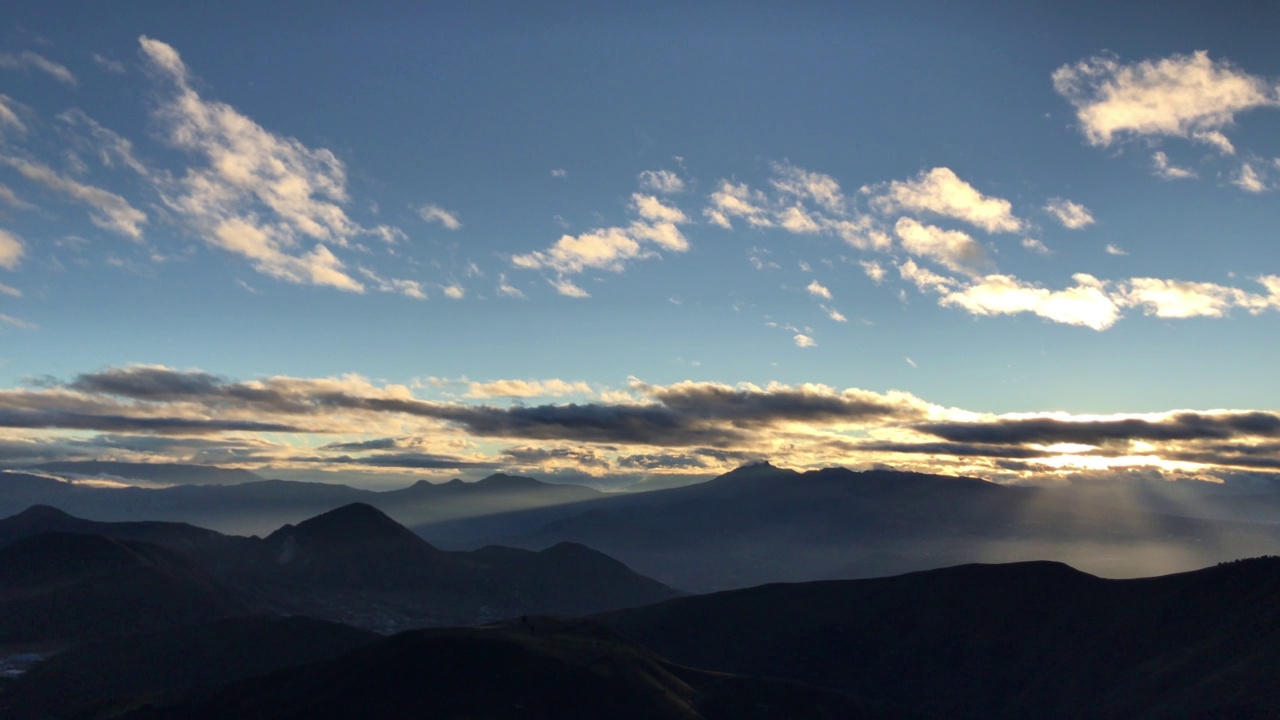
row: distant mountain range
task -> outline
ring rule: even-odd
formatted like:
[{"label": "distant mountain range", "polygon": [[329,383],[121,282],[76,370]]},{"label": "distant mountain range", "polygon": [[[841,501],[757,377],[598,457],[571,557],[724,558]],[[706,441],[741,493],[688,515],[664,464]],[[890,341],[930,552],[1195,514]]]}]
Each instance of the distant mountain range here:
[{"label": "distant mountain range", "polygon": [[[704,483],[641,493],[610,493],[499,474],[477,482],[419,483],[398,490],[377,492],[330,484],[259,480],[230,485],[184,485],[163,489],[104,489],[21,473],[0,473],[0,508],[17,512],[39,502],[98,520],[178,519],[226,532],[263,534],[353,502],[374,506],[440,549],[474,550],[493,544],[542,551],[565,541],[594,548],[667,585],[699,593],[766,583],[881,576],[964,563],[1053,559],[1108,577],[1132,577],[1191,569],[1238,557],[1280,552],[1280,492],[1231,492],[1206,483],[1141,482],[1068,486],[1053,489],[1005,486],[976,479],[879,470],[859,472],[834,467],[802,473],[764,464],[744,467]],[[137,471],[99,463],[98,471]]]},{"label": "distant mountain range", "polygon": [[[282,527],[264,539],[229,536],[184,524],[161,522],[107,523],[76,518],[51,507],[35,506],[0,523],[0,631],[0,640],[45,640],[102,635],[91,628],[114,628],[127,621],[130,632],[171,626],[170,614],[219,602],[214,607],[183,620],[189,622],[251,612],[307,615],[384,631],[412,627],[483,622],[526,613],[581,614],[657,601],[680,594],[586,547],[564,543],[540,552],[500,548],[456,553],[437,549],[372,506],[351,503],[300,523]],[[163,604],[170,609],[147,614],[150,604]],[[99,602],[105,595],[121,606],[108,613],[115,605]],[[59,619],[43,624],[31,618],[47,616]],[[41,613],[55,605],[68,611]],[[162,602],[176,593],[187,599]],[[128,610],[137,605],[137,618]]]}]

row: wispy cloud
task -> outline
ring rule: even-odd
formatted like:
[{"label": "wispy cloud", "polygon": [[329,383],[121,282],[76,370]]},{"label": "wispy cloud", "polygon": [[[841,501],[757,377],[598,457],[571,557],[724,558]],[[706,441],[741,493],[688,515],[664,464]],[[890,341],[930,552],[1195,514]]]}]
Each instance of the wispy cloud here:
[{"label": "wispy cloud", "polygon": [[639,173],[639,184],[642,189],[663,194],[670,194],[683,192],[686,186],[684,181],[677,173],[667,170],[645,171]]},{"label": "wispy cloud", "polygon": [[1242,164],[1237,174],[1232,180],[1232,184],[1250,193],[1261,193],[1270,189],[1260,172],[1250,163],[1247,162]]},{"label": "wispy cloud", "polygon": [[25,255],[25,245],[17,236],[0,228],[0,266],[9,270],[15,270]]},{"label": "wispy cloud", "polygon": [[832,300],[832,294],[828,288],[814,280],[805,288],[810,295],[827,300]]},{"label": "wispy cloud", "polygon": [[1157,151],[1153,153],[1152,159],[1154,175],[1162,179],[1168,180],[1191,179],[1198,177],[1191,169],[1175,165],[1170,161],[1166,153],[1162,151]]},{"label": "wispy cloud", "polygon": [[1061,198],[1052,198],[1045,207],[1045,210],[1058,220],[1063,226],[1069,229],[1081,229],[1095,223],[1095,219],[1086,207],[1073,201]]},{"label": "wispy cloud", "polygon": [[139,39],[143,56],[155,76],[168,83],[169,91],[154,115],[170,145],[207,159],[206,167],[189,167],[185,175],[166,184],[164,202],[188,221],[199,235],[211,245],[249,259],[258,271],[288,282],[329,286],[360,293],[365,287],[347,272],[343,262],[325,245],[346,246],[351,238],[366,231],[348,218],[339,204],[346,201],[344,164],[326,149],[313,150],[294,139],[274,135],[227,104],[203,99],[190,84],[189,72],[174,47],[145,36]]},{"label": "wispy cloud", "polygon": [[947,230],[931,225],[926,225],[912,218],[903,217],[898,220],[893,229],[905,248],[911,254],[929,258],[954,271],[972,275],[976,275],[991,264],[983,247],[967,234],[957,230]]},{"label": "wispy cloud", "polygon": [[43,165],[19,157],[0,155],[0,162],[13,168],[28,179],[68,198],[87,205],[91,208],[90,219],[96,226],[125,236],[136,241],[142,241],[142,227],[148,219],[145,213],[133,207],[125,198],[104,189],[83,183]]},{"label": "wispy cloud", "polygon": [[424,221],[431,223],[438,223],[450,230],[456,230],[462,227],[462,224],[455,214],[444,209],[438,205],[428,204],[418,208],[418,212]]},{"label": "wispy cloud", "polygon": [[1045,245],[1042,241],[1032,238],[1025,238],[1021,241],[1021,245],[1028,250],[1042,256],[1047,256],[1052,254],[1052,250]]},{"label": "wispy cloud", "polygon": [[72,86],[77,85],[77,80],[68,68],[32,51],[25,51],[19,54],[4,53],[0,55],[0,68],[12,70],[28,70],[33,69],[47,74],[59,82]]}]

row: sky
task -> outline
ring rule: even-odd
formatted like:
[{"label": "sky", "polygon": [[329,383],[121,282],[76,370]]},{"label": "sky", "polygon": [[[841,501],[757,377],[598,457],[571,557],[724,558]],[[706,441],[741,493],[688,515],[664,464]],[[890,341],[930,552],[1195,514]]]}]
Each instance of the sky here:
[{"label": "sky", "polygon": [[0,18],[0,467],[83,459],[228,465],[276,476],[384,487],[504,471],[613,488],[691,479],[764,458],[784,467],[893,467],[1018,483],[1139,477],[1258,484],[1280,469],[1280,251],[1280,51],[1273,41],[1280,10],[1274,3],[806,3],[663,3],[344,3],[18,3]]}]

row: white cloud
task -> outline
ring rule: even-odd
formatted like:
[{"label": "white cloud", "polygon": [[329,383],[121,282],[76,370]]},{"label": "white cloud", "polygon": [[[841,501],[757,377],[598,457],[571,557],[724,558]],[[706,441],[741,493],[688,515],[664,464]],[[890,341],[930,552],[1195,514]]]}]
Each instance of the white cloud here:
[{"label": "white cloud", "polygon": [[20,329],[24,329],[31,330],[38,329],[38,326],[34,324],[6,314],[0,314],[0,324],[5,324]]},{"label": "white cloud", "polygon": [[789,232],[800,234],[818,233],[823,228],[799,205],[786,208],[778,214],[778,224]]},{"label": "white cloud", "polygon": [[0,184],[0,201],[12,207],[19,209],[31,209],[33,206],[17,197],[15,193],[6,185]]},{"label": "white cloud", "polygon": [[[345,167],[330,150],[309,148],[295,139],[274,135],[228,105],[203,99],[190,85],[188,71],[174,47],[144,36],[139,39],[141,50],[155,76],[170,83],[173,90],[156,111],[156,119],[172,146],[207,158],[207,167],[189,167],[183,177],[165,183],[164,201],[190,223],[193,229],[211,245],[248,258],[259,272],[290,282],[330,286],[360,293],[365,287],[346,273],[344,265],[323,242],[345,247],[354,236],[369,232],[349,219],[339,204],[347,201]],[[303,241],[314,242],[309,251],[300,246]]]},{"label": "white cloud", "polygon": [[770,183],[781,193],[801,200],[810,199],[829,212],[839,215],[845,212],[845,201],[838,183],[830,176],[820,173],[804,170],[785,161],[771,165],[775,174]]},{"label": "white cloud", "polygon": [[883,267],[877,261],[859,261],[860,266],[862,267],[866,275],[876,284],[880,284],[885,277],[886,273]]},{"label": "white cloud", "polygon": [[1031,238],[1024,238],[1021,243],[1023,247],[1030,251],[1043,256],[1051,255],[1052,251],[1040,240]]},{"label": "white cloud", "polygon": [[910,356],[904,356],[904,360],[909,366],[913,368],[917,368],[918,366],[917,362],[913,360]]},{"label": "white cloud", "polygon": [[22,241],[15,235],[0,228],[0,266],[9,270],[15,270],[25,254],[25,247]]},{"label": "white cloud", "polygon": [[517,288],[509,284],[505,274],[499,274],[499,284],[497,290],[499,296],[521,299],[525,298],[525,294]]},{"label": "white cloud", "polygon": [[90,220],[97,226],[139,241],[143,238],[141,227],[147,221],[147,215],[133,207],[122,197],[103,189],[83,183],[60,174],[48,167],[18,157],[0,156],[0,162],[11,166],[28,179],[45,187],[91,207]]},{"label": "white cloud", "polygon": [[651,222],[675,224],[688,222],[687,216],[677,208],[663,204],[656,196],[633,193],[632,198],[633,206],[639,215],[644,219]]},{"label": "white cloud", "polygon": [[1061,198],[1052,198],[1044,209],[1061,222],[1063,226],[1069,229],[1080,229],[1094,223],[1095,219],[1086,207],[1073,201]]},{"label": "white cloud", "polygon": [[23,296],[22,292],[16,288],[0,283],[0,294],[15,298],[19,298]]},{"label": "white cloud", "polygon": [[[1147,314],[1165,318],[1210,317],[1224,317],[1232,307],[1241,307],[1255,313],[1274,306],[1280,298],[1270,286],[1271,298],[1239,289],[1205,282],[1196,282],[1150,278],[1134,278],[1126,283],[1120,294],[1121,300],[1125,305],[1142,307]],[[1265,278],[1260,280],[1266,286]]]},{"label": "white cloud", "polygon": [[963,289],[945,293],[939,300],[940,305],[959,307],[977,315],[1000,315],[1030,312],[1056,322],[1089,327],[1095,330],[1106,330],[1119,319],[1119,310],[1115,302],[1108,296],[1102,283],[1089,275],[1078,274],[1072,277],[1076,282],[1075,287],[1054,291],[1027,283],[1006,275],[990,275]]},{"label": "white cloud", "polygon": [[25,51],[17,55],[6,53],[0,55],[0,68],[19,70],[35,69],[44,72],[60,82],[68,85],[75,86],[77,82],[75,77],[68,68],[31,51]]},{"label": "white cloud", "polygon": [[1251,164],[1247,163],[1243,163],[1236,177],[1232,180],[1232,184],[1250,193],[1261,193],[1267,191],[1269,188],[1262,176]]},{"label": "white cloud", "polygon": [[1128,252],[1121,248],[1113,244],[1109,244],[1105,246],[1105,253],[1115,256],[1124,256],[1128,255]]},{"label": "white cloud", "polygon": [[595,395],[594,391],[587,382],[577,381],[571,382],[557,379],[547,380],[500,380],[483,383],[479,382],[470,382],[465,397],[483,399],[503,397],[516,398],[551,397],[560,397],[568,395]]},{"label": "white cloud", "polygon": [[811,295],[828,300],[832,300],[832,294],[828,288],[814,280],[810,282],[806,289]]},{"label": "white cloud", "polygon": [[971,185],[960,178],[949,168],[940,167],[920,174],[910,181],[892,181],[885,191],[872,199],[872,204],[883,212],[902,210],[931,213],[967,222],[990,233],[1020,231],[1026,224],[1012,213],[1012,205],[1008,200],[984,195]]},{"label": "white cloud", "polygon": [[816,341],[810,336],[803,334],[796,334],[793,339],[795,345],[801,348],[807,348],[816,347],[817,345]]},{"label": "white cloud", "polygon": [[428,204],[420,207],[417,211],[424,221],[429,222],[435,222],[439,223],[449,230],[458,230],[462,225],[456,215],[434,204]]},{"label": "white cloud", "polygon": [[647,170],[639,173],[639,182],[642,189],[665,194],[679,193],[685,190],[685,182],[675,173],[668,170],[661,170],[653,171]]},{"label": "white cloud", "polygon": [[465,290],[462,286],[455,284],[442,286],[442,291],[446,297],[456,300],[464,299],[465,295]]},{"label": "white cloud", "polygon": [[567,176],[567,171],[562,168],[551,169],[550,173],[551,177],[558,178],[563,178]]},{"label": "white cloud", "polygon": [[7,95],[0,94],[0,125],[6,125],[14,128],[20,132],[26,132],[27,128],[19,116],[19,109],[23,107]]},{"label": "white cloud", "polygon": [[847,317],[840,312],[836,308],[823,305],[820,306],[827,314],[828,318],[836,322],[843,323],[847,323]]},{"label": "white cloud", "polygon": [[1089,142],[1095,145],[1110,145],[1118,135],[1158,135],[1182,137],[1209,143],[1222,150],[1230,144],[1220,131],[1233,123],[1236,114],[1253,108],[1277,105],[1277,93],[1264,79],[1242,72],[1226,61],[1213,61],[1204,50],[1188,55],[1174,55],[1160,60],[1123,64],[1114,55],[1099,55],[1057,69],[1053,74],[1054,88],[1076,108],[1077,117]]},{"label": "white cloud", "polygon": [[952,278],[946,277],[919,266],[912,259],[908,259],[897,266],[901,278],[912,283],[923,292],[928,291],[941,294],[948,292],[959,283]]},{"label": "white cloud", "polygon": [[980,268],[989,265],[989,261],[981,245],[964,232],[956,230],[946,230],[930,225],[925,225],[914,219],[905,217],[898,219],[894,229],[906,250],[915,255],[931,258],[951,270],[971,275],[977,275]]},{"label": "white cloud", "polygon": [[762,192],[750,189],[746,184],[735,184],[723,179],[719,188],[711,194],[711,206],[704,210],[704,214],[711,223],[727,229],[731,229],[731,218],[738,217],[743,218],[751,227],[772,227],[774,223],[767,209],[768,200]]},{"label": "white cloud", "polygon": [[1167,155],[1162,151],[1156,151],[1152,156],[1154,170],[1154,174],[1158,177],[1166,180],[1187,179],[1196,178],[1197,176],[1195,172],[1189,169],[1172,164]]},{"label": "white cloud", "polygon": [[425,300],[429,298],[420,282],[406,279],[384,279],[375,272],[367,268],[361,267],[360,272],[373,283],[376,288],[381,292],[400,294],[416,299]]},{"label": "white cloud", "polygon": [[553,286],[559,294],[567,297],[578,298],[586,298],[591,297],[589,293],[569,280],[565,279],[548,279],[549,284]]}]

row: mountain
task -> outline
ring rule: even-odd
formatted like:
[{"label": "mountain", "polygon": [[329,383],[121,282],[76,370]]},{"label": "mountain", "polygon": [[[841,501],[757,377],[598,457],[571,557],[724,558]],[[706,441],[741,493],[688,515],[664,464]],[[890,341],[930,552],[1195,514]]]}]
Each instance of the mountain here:
[{"label": "mountain", "polygon": [[248,609],[190,557],[157,544],[75,533],[46,533],[15,542],[0,550],[0,643],[51,640],[77,641],[92,638],[118,636],[248,613]]},{"label": "mountain", "polygon": [[[437,484],[421,481],[403,489],[379,492],[326,483],[262,480],[241,471],[220,468],[161,464],[124,464],[102,463],[65,463],[48,466],[72,476],[114,471],[146,474],[148,483],[176,482],[176,486],[160,488],[111,488],[71,482],[50,476],[17,471],[0,471],[0,516],[11,515],[37,503],[56,507],[78,516],[103,521],[160,520],[186,522],[232,534],[265,534],[282,525],[297,522],[341,505],[358,502],[374,505],[403,523],[420,529],[426,538],[456,545],[495,535],[531,532],[551,520],[568,515],[576,504],[607,497],[602,493],[582,486],[545,483],[534,479],[498,474],[470,484],[458,480]],[[517,514],[522,511],[545,512],[528,520],[485,524],[485,518]],[[194,479],[206,479],[210,484],[182,484]],[[460,521],[467,521],[452,532],[449,528]]]},{"label": "mountain", "polygon": [[763,583],[880,576],[973,562],[1007,562],[1048,558],[1064,561],[1099,574],[1130,577],[1202,567],[1213,562],[1280,550],[1280,526],[1182,517],[1079,501],[1073,496],[1030,488],[1004,486],[976,479],[879,470],[858,472],[836,467],[802,473],[761,464],[743,468],[702,484],[578,504],[579,513],[550,522],[531,534],[494,539],[504,545],[538,549],[567,541],[591,546],[662,582],[697,592],[746,587]]},{"label": "mountain", "polygon": [[342,625],[300,617],[276,618],[261,616],[247,616],[100,641],[62,651],[32,668],[0,693],[0,716],[12,720],[35,720],[39,718],[112,714],[140,703],[139,699],[215,686],[339,655],[379,639],[376,634]]},{"label": "mountain", "polygon": [[168,706],[147,707],[125,716],[131,720],[208,720],[251,717],[266,720],[372,717],[389,720],[430,717],[445,720],[468,718],[602,718],[660,720],[787,718],[906,718],[914,716],[871,707],[842,693],[782,681],[740,677],[679,667],[596,626],[581,621],[534,618],[525,622],[484,628],[411,631],[387,638],[333,659],[229,685],[215,694]]},{"label": "mountain", "polygon": [[771,585],[679,599],[595,618],[625,637],[678,663],[730,673],[776,677],[817,685],[943,717],[1006,720],[1025,718],[1280,718],[1280,560],[1274,557],[1235,562],[1183,574],[1135,580],[1104,580],[1052,562],[962,566],[886,578]]},{"label": "mountain", "polygon": [[[146,561],[175,576],[218,586],[218,597],[232,597],[243,610],[279,615],[307,615],[386,632],[415,627],[480,623],[524,614],[589,613],[655,602],[680,595],[678,591],[635,573],[620,563],[585,546],[565,545],[538,552],[523,549],[489,548],[473,552],[444,551],[434,547],[372,505],[354,502],[277,530],[265,538],[228,536],[181,523],[139,521],[118,523],[83,520],[52,508],[37,505],[0,522],[0,560],[0,581],[6,566],[17,583],[19,569],[30,574],[21,583],[44,582],[52,593],[60,584],[109,581],[87,571]],[[133,569],[109,580],[116,596],[137,595],[156,582],[151,574]],[[61,617],[84,601],[81,594],[53,608],[49,615],[62,623],[77,623],[76,617]],[[20,584],[0,584],[0,588],[17,592]]]},{"label": "mountain", "polygon": [[361,626],[383,629],[474,623],[517,615],[558,612],[592,612],[653,602],[679,595],[676,591],[635,573],[614,560],[586,547],[553,548],[541,552],[496,548],[473,552],[451,552],[437,549],[372,506],[356,502],[292,526],[284,526],[247,550],[236,576],[237,584],[253,588],[259,601],[274,612],[310,614]]}]

